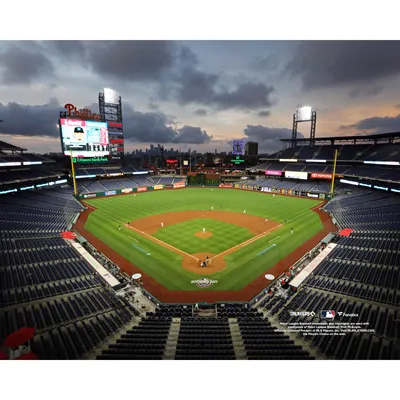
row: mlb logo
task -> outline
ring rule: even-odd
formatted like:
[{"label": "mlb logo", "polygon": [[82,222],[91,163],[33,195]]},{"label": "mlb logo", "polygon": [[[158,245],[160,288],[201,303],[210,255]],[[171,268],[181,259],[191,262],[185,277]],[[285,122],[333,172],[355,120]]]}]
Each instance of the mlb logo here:
[{"label": "mlb logo", "polygon": [[321,318],[330,319],[334,319],[335,317],[335,311],[333,310],[322,310],[321,313]]}]

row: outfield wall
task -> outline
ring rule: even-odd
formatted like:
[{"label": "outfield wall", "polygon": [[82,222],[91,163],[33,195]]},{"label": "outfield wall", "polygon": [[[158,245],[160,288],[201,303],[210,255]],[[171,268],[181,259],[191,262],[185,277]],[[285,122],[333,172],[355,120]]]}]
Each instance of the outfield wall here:
[{"label": "outfield wall", "polygon": [[220,184],[219,187],[221,188],[236,189],[252,191],[258,191],[278,194],[292,196],[301,197],[305,197],[313,199],[324,200],[330,200],[330,195],[326,193],[317,193],[310,191],[296,191],[288,189],[274,189],[270,187],[261,187],[257,185],[252,185],[247,182],[242,184],[240,183],[230,183]]},{"label": "outfield wall", "polygon": [[[202,185],[198,184],[189,186],[194,187],[215,186],[220,188],[235,189],[253,191],[259,191],[268,193],[272,193],[291,196],[302,197],[321,200],[330,200],[330,194],[326,193],[317,193],[305,191],[295,191],[288,189],[273,189],[269,187],[261,187],[256,185],[252,185],[247,182],[245,184],[235,183],[222,183],[210,185]],[[180,189],[188,187],[185,183],[177,183],[169,185],[159,185],[120,189],[101,192],[89,193],[80,194],[76,196],[79,200],[101,197],[105,197],[125,194],[146,192],[167,189]]]}]

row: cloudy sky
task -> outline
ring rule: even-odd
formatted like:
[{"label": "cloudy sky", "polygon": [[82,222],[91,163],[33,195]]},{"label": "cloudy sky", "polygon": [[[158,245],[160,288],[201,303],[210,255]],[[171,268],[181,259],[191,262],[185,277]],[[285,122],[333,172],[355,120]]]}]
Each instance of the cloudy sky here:
[{"label": "cloudy sky", "polygon": [[[278,138],[290,137],[293,111],[299,106],[310,105],[318,112],[317,136],[380,133],[400,130],[400,41],[342,41],[51,41],[9,41],[0,43],[0,121],[0,138],[35,152],[60,151],[60,145],[57,118],[65,103],[72,103],[79,108],[88,107],[94,112],[98,112],[97,97],[104,87],[116,89],[122,96],[126,150],[148,147],[149,143],[161,143],[168,147],[190,146],[199,151],[219,149],[230,150],[232,138],[243,138],[260,142],[261,151],[273,152],[281,148]],[[308,136],[310,127],[308,122],[299,125],[299,131]]]}]

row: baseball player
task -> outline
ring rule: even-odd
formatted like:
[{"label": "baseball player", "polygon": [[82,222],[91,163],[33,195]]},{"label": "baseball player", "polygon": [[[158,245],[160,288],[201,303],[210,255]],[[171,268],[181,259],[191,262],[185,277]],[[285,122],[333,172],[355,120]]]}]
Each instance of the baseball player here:
[{"label": "baseball player", "polygon": [[165,227],[164,226],[163,222],[161,222],[161,228]]},{"label": "baseball player", "polygon": [[292,227],[291,230],[291,234],[293,234],[294,229]]},{"label": "baseball player", "polygon": [[206,228],[203,228],[203,233],[206,233]]},{"label": "baseball player", "polygon": [[246,214],[246,210],[245,211],[244,209],[243,214]]},{"label": "baseball player", "polygon": [[119,225],[118,230],[121,231],[121,226],[120,227]]},{"label": "baseball player", "polygon": [[213,206],[211,206],[211,210],[213,210]]}]

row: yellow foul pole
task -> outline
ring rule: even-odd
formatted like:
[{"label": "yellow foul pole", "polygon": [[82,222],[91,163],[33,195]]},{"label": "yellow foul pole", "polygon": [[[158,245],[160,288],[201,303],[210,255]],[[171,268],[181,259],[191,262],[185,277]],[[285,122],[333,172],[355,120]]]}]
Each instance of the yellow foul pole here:
[{"label": "yellow foul pole", "polygon": [[73,160],[72,150],[70,150],[71,169],[72,173],[73,184],[74,190],[74,194],[77,195],[77,189],[76,185],[75,172]]},{"label": "yellow foul pole", "polygon": [[338,151],[336,148],[335,152],[334,165],[332,177],[331,189],[330,193],[331,199],[333,198],[334,186],[336,170],[336,166],[337,160]]}]

